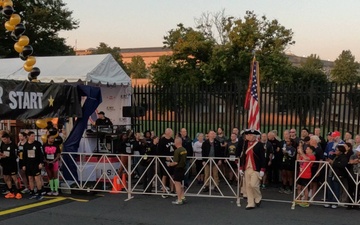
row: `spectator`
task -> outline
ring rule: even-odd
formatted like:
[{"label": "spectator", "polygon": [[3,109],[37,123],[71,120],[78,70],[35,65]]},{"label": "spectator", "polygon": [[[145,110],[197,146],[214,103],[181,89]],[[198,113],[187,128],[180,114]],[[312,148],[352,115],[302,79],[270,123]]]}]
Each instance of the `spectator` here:
[{"label": "spectator", "polygon": [[275,138],[275,134],[273,132],[269,132],[268,135],[268,140],[272,145],[274,153],[274,157],[272,160],[271,166],[269,167],[268,176],[269,177],[268,179],[272,184],[277,185],[279,184],[280,169],[282,161],[282,157],[283,155],[281,150],[280,152],[280,142]]},{"label": "spectator", "polygon": [[[221,149],[221,147],[220,142],[216,140],[216,134],[212,129],[208,134],[208,140],[204,141],[202,145],[203,166],[205,166],[205,176],[204,180],[205,184],[204,192],[208,192],[211,179],[209,179],[210,177],[210,169],[212,169],[212,177],[215,182],[215,184],[216,188],[212,186],[212,190],[217,191],[218,191],[219,184],[218,167],[222,165],[222,160],[218,159],[213,159],[213,157],[223,157],[224,153]],[[210,168],[210,161],[212,161],[212,168]],[[213,164],[217,164],[217,166],[215,165]]]},{"label": "spectator", "polygon": [[[343,184],[346,179],[346,173],[347,175],[346,169],[345,169],[348,163],[348,162],[347,158],[345,154],[346,150],[344,146],[345,145],[338,145],[336,148],[335,153],[335,157],[333,160],[329,159],[326,161],[332,166],[334,173],[330,173],[330,177],[328,179],[331,188],[334,193],[334,194],[329,190],[327,190],[327,201],[331,202],[335,202],[340,199],[341,184],[342,182]],[[336,209],[338,205],[334,204],[325,204],[324,207],[328,209],[331,205],[331,208]]]},{"label": "spectator", "polygon": [[[320,168],[320,163],[313,163],[311,168],[312,178],[313,178],[311,184],[310,183],[310,188],[309,197],[313,197],[314,194],[315,196],[318,186],[319,182],[320,182],[323,180]],[[314,153],[316,162],[317,161],[323,161],[324,157],[324,154],[320,146],[320,140],[318,136],[314,135],[312,136],[311,136],[308,144],[316,149]]]},{"label": "spectator", "polygon": [[192,142],[191,138],[189,138],[186,128],[182,128],[180,131],[180,136],[182,139],[182,146],[186,149],[188,158],[186,160],[186,164],[185,171],[188,171],[188,173],[185,173],[184,186],[187,187],[189,186],[189,180],[190,174],[191,174],[189,169],[191,162],[191,157],[193,157],[193,153]]},{"label": "spectator", "polygon": [[[350,157],[349,164],[352,165],[352,169],[350,170],[351,176],[352,177],[348,178],[349,189],[348,190],[351,197],[355,202],[355,198],[356,194],[359,194],[356,196],[359,196],[360,192],[360,190],[358,190],[358,193],[356,193],[356,186],[357,176],[360,176],[360,146],[359,146],[355,149],[355,153]],[[359,208],[358,206],[350,205],[348,205],[347,209],[354,209]],[[349,202],[352,203],[354,202],[349,199]]]},{"label": "spectator", "polygon": [[264,177],[262,180],[261,188],[264,189],[265,189],[267,184],[269,183],[268,178],[268,174],[269,168],[271,165],[272,160],[273,156],[273,148],[272,144],[268,141],[266,133],[262,133],[261,136],[261,142],[263,145],[264,151],[265,153],[266,169]]},{"label": "spectator", "polygon": [[225,152],[225,157],[227,157],[228,166],[230,167],[228,176],[229,178],[229,183],[232,184],[234,183],[234,171],[238,172],[236,159],[240,156],[239,149],[239,143],[237,140],[237,135],[233,133],[231,136],[230,141],[226,144],[227,148]]},{"label": "spectator", "polygon": [[[309,207],[308,198],[308,186],[312,175],[311,171],[312,165],[312,161],[315,161],[315,157],[314,153],[316,148],[312,146],[308,146],[304,152],[302,143],[300,143],[298,147],[297,155],[297,159],[304,162],[300,162],[300,169],[298,178],[297,183],[297,197],[296,201],[300,201],[299,205],[302,207]],[[301,196],[303,192],[304,195],[303,202],[299,199]]]},{"label": "spectator", "polygon": [[294,142],[295,144],[294,148],[295,147],[297,148],[299,144],[300,140],[300,139],[298,136],[297,138],[296,129],[292,128],[292,130],[291,128],[289,132],[290,136],[290,140],[291,138]]},{"label": "spectator", "polygon": [[358,146],[360,146],[360,134],[358,134],[355,136],[355,140],[354,149],[357,149]]},{"label": "spectator", "polygon": [[202,133],[198,133],[196,139],[197,137],[197,141],[196,141],[193,146],[193,150],[195,155],[196,160],[195,165],[196,163],[197,178],[197,182],[199,185],[204,183],[204,170],[202,170],[202,161],[203,163],[202,156],[202,145],[204,141],[204,134]]},{"label": "spectator", "polygon": [[153,157],[150,156],[155,155],[156,155],[158,146],[159,138],[155,136],[156,137],[151,138],[151,143],[146,146],[146,150],[143,157],[142,164],[146,169],[143,176],[143,188],[145,192],[150,193],[151,193],[152,186],[151,182],[155,172],[155,162],[153,162]]},{"label": "spectator", "polygon": [[292,141],[289,136],[290,135],[287,135],[283,142],[283,146],[282,150],[283,156],[281,167],[282,183],[282,188],[280,188],[280,193],[291,194],[292,192],[293,179],[294,175],[295,162],[296,150],[293,145]]},{"label": "spectator", "polygon": [[353,136],[352,132],[348,131],[346,132],[345,133],[344,138],[344,142],[349,142],[350,138],[351,140]]},{"label": "spectator", "polygon": [[317,127],[317,128],[314,129],[314,135],[318,136],[320,140],[320,145],[322,149],[323,150],[327,149],[326,148],[327,143],[324,137],[321,136],[321,129]]},{"label": "spectator", "polygon": [[307,138],[309,135],[309,130],[306,128],[302,128],[301,133],[301,140],[304,140],[306,136]]}]

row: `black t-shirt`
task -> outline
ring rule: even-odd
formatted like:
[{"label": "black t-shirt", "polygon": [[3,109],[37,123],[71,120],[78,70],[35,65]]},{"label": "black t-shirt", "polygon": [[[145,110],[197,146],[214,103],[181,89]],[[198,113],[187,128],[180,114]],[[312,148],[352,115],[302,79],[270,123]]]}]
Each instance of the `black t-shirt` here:
[{"label": "black t-shirt", "polygon": [[30,142],[25,143],[24,148],[23,159],[25,164],[28,165],[39,164],[43,162],[43,151],[41,143],[37,141],[32,142],[34,143],[28,143]]},{"label": "black t-shirt", "polygon": [[265,144],[264,142],[263,144],[265,155],[266,162],[269,162],[270,160],[270,155],[274,153],[273,146],[268,140]]},{"label": "black t-shirt", "polygon": [[57,155],[61,153],[60,150],[59,146],[55,144],[49,145],[51,144],[44,144],[43,146],[44,154],[44,158],[49,161],[53,161],[56,157]]},{"label": "black t-shirt", "polygon": [[132,148],[131,144],[129,140],[125,140],[121,142],[120,145],[119,150],[120,148],[120,154],[133,154]]},{"label": "black t-shirt", "polygon": [[[281,143],[276,139],[272,140],[268,140],[271,144],[273,148],[274,155],[274,159],[275,161],[279,161],[279,163],[282,159],[282,154],[283,156],[281,149]],[[280,151],[277,151],[278,148],[280,148]]]},{"label": "black t-shirt", "polygon": [[158,154],[162,156],[173,156],[174,154],[175,147],[174,146],[174,139],[172,137],[169,139],[163,137],[159,140],[158,149]]},{"label": "black t-shirt", "polygon": [[17,155],[17,151],[18,147],[12,142],[8,144],[6,144],[2,142],[1,145],[0,151],[7,157],[1,158],[1,164],[3,165],[7,165],[15,163],[16,164]]},{"label": "black t-shirt", "polygon": [[113,125],[110,119],[106,117],[103,119],[98,118],[95,123],[96,126],[102,126],[109,125]]},{"label": "black t-shirt", "polygon": [[192,140],[188,137],[184,137],[186,138],[182,138],[182,146],[186,149],[187,153],[187,156],[193,156]]}]

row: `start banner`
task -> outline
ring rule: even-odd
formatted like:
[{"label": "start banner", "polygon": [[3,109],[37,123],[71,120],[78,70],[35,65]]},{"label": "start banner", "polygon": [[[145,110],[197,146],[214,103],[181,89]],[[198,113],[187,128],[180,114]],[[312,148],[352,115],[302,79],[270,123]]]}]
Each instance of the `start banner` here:
[{"label": "start banner", "polygon": [[0,119],[35,119],[40,118],[63,117],[82,117],[81,105],[76,85],[45,83],[38,83],[26,81],[6,80],[0,80]]}]

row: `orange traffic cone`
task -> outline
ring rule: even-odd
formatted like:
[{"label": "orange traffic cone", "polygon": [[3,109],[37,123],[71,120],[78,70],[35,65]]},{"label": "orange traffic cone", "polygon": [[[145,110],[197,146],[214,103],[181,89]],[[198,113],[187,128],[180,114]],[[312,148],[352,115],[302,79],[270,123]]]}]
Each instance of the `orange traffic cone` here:
[{"label": "orange traffic cone", "polygon": [[124,173],[122,176],[122,183],[121,183],[118,175],[115,175],[113,179],[113,187],[111,192],[109,193],[118,193],[123,189],[124,185],[125,183],[126,185],[126,178]]}]

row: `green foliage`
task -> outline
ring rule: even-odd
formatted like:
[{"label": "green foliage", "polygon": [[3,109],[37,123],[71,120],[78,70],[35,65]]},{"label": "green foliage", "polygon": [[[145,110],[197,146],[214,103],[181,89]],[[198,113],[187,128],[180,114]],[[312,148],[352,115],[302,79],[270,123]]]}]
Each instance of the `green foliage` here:
[{"label": "green foliage", "polygon": [[301,66],[304,68],[306,68],[312,70],[322,70],[324,65],[319,56],[315,54],[311,54],[311,55],[307,57],[305,61],[301,62]]},{"label": "green foliage", "polygon": [[131,78],[147,78],[148,76],[148,70],[146,67],[146,65],[144,59],[140,56],[133,56],[130,63],[127,63],[126,65]]},{"label": "green foliage", "polygon": [[[178,24],[176,29],[171,29],[164,38],[164,45],[173,51],[173,55],[161,59],[151,66],[152,82],[161,85],[176,82],[195,85],[206,84],[241,82],[246,87],[250,69],[250,63],[254,54],[260,62],[261,74],[261,78],[269,82],[274,82],[282,79],[281,75],[286,67],[290,65],[287,57],[285,56],[284,51],[288,45],[294,44],[292,37],[293,33],[291,29],[287,29],[276,20],[269,20],[264,16],[260,18],[253,12],[247,11],[243,19],[238,19],[229,16],[225,18],[224,13],[212,14],[213,19],[209,18],[209,15],[203,15],[203,18],[198,20],[197,28],[186,27],[182,24]],[[217,35],[211,30],[215,27],[219,34]]]},{"label": "green foliage", "polygon": [[[44,0],[29,0],[25,1],[19,0],[13,0],[15,10],[21,17],[22,21],[26,27],[25,35],[29,36],[30,42],[34,49],[34,55],[39,56],[50,56],[69,55],[74,54],[73,49],[65,44],[65,39],[58,36],[59,31],[68,30],[72,30],[78,28],[79,22],[72,17],[72,11],[67,8],[65,3],[61,0],[54,0],[50,1]],[[10,32],[7,32],[2,25],[0,31],[0,56],[5,58],[18,57],[18,53],[13,48],[15,42],[10,38]],[[0,14],[0,18],[3,22],[6,19]]]},{"label": "green foliage", "polygon": [[331,72],[331,78],[334,82],[338,83],[349,84],[359,81],[359,71],[360,67],[359,63],[355,61],[355,56],[353,56],[350,50],[343,50],[342,52],[335,61],[334,63],[335,63],[333,70]]},{"label": "green foliage", "polygon": [[94,54],[111,54],[113,57],[125,71],[126,72],[128,73],[128,71],[126,66],[123,62],[122,60],[121,51],[120,47],[111,47],[105,43],[104,42],[100,42],[98,47],[91,53]]}]

